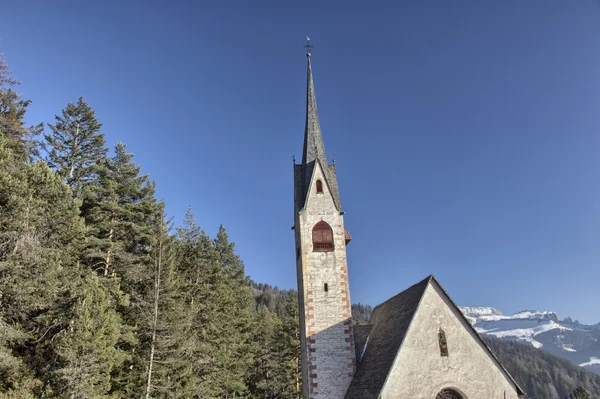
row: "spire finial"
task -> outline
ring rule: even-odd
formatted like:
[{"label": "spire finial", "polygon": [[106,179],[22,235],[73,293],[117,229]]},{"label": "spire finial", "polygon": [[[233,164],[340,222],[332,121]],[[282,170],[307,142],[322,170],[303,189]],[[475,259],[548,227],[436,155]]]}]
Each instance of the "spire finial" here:
[{"label": "spire finial", "polygon": [[303,47],[306,49],[306,53],[309,58],[311,55],[311,50],[313,47],[313,46],[309,37],[307,35],[306,38],[306,43]]}]

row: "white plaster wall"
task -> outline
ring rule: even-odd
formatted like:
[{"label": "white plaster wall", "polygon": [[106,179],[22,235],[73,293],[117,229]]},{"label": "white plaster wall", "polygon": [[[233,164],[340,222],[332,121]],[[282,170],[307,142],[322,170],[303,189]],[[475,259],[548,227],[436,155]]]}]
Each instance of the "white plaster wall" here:
[{"label": "white plaster wall", "polygon": [[[435,399],[437,393],[444,388],[454,388],[463,394],[466,399],[518,399],[516,389],[475,337],[473,332],[466,328],[463,322],[435,283],[430,283],[425,292],[420,305],[404,340],[381,394],[382,399],[403,399],[412,398]],[[441,357],[439,348],[438,333],[440,327],[445,331],[449,353],[449,357]]]},{"label": "white plaster wall", "polygon": [[[303,305],[300,310],[304,325],[303,350],[303,370],[305,385],[304,398],[325,398],[329,399],[344,398],[354,372],[354,350],[351,326],[348,322],[351,318],[350,301],[347,274],[345,241],[343,217],[336,208],[318,163],[315,168],[310,190],[304,210],[297,216],[296,231],[300,244],[301,255],[298,261],[298,278],[302,279],[299,285],[303,291]],[[321,220],[327,222],[333,230],[334,242],[334,252],[312,252],[312,228]],[[317,194],[315,183],[318,178],[323,182],[323,194]],[[324,291],[324,283],[328,283],[328,292]],[[310,365],[315,369],[307,370]]]}]

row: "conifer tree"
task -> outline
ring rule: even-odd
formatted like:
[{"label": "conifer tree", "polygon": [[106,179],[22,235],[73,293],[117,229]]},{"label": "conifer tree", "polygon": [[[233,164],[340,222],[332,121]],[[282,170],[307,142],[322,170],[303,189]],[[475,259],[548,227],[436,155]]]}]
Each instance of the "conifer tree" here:
[{"label": "conifer tree", "polygon": [[177,267],[181,278],[181,292],[189,314],[192,319],[194,346],[190,359],[192,370],[190,381],[196,391],[204,392],[207,396],[214,369],[214,361],[218,356],[217,349],[212,343],[211,338],[219,324],[219,315],[214,304],[213,297],[218,294],[213,288],[214,283],[219,272],[219,267],[212,254],[213,249],[210,237],[196,223],[190,207],[186,214],[183,226],[177,229],[175,240],[176,258]]},{"label": "conifer tree", "polygon": [[182,283],[175,264],[175,255],[173,247],[173,238],[168,234],[169,228],[161,213],[157,222],[152,257],[154,267],[152,275],[152,290],[150,291],[148,320],[150,321],[145,336],[145,340],[148,344],[147,354],[146,383],[145,398],[160,398],[187,397],[191,396],[194,386],[191,376],[192,372],[191,356],[194,348],[194,338],[192,328],[193,315],[189,312],[184,299],[184,294],[181,290]]},{"label": "conifer tree", "polygon": [[123,303],[118,297],[124,295],[129,299],[129,306],[118,305],[117,309],[125,324],[119,347],[131,355],[122,368],[113,369],[113,390],[126,397],[139,396],[144,385],[145,361],[143,352],[145,343],[142,339],[147,330],[147,308],[152,285],[153,267],[151,252],[154,242],[157,217],[160,207],[154,195],[154,183],[150,181],[146,175],[141,175],[141,168],[134,163],[133,154],[127,153],[124,143],[117,143],[113,157],[101,162],[97,180],[90,187],[90,192],[84,214],[88,232],[88,236],[83,253],[83,262],[105,280],[118,279],[120,288],[113,291],[117,303]]},{"label": "conifer tree", "polygon": [[120,275],[126,286],[125,291],[131,295],[132,284],[143,279],[149,262],[149,251],[155,220],[159,207],[154,194],[155,184],[149,180],[148,175],[140,175],[141,168],[133,163],[133,154],[127,153],[124,143],[118,143],[115,147],[115,153],[113,157],[102,162],[97,182],[93,186],[93,200],[90,200],[84,216],[90,232],[89,244],[86,250],[86,263],[103,276]]},{"label": "conifer tree", "polygon": [[24,121],[24,116],[30,101],[23,100],[12,88],[20,83],[12,78],[8,67],[4,60],[3,56],[0,52],[0,137],[3,138],[3,146],[10,149],[15,159],[22,161],[26,161],[39,155],[38,144],[34,137],[40,133],[43,128],[42,124],[30,127],[26,127]]},{"label": "conifer tree", "polygon": [[277,354],[277,350],[275,349],[277,332],[281,330],[281,320],[272,312],[267,309],[266,306],[261,305],[255,313],[256,319],[252,327],[253,337],[252,336],[251,350],[253,354],[253,361],[249,370],[248,387],[252,397],[255,398],[270,399],[280,397],[277,381],[278,375]]},{"label": "conifer tree", "polygon": [[47,159],[49,166],[55,170],[73,190],[73,197],[85,196],[84,191],[88,183],[96,178],[98,163],[106,157],[106,152],[104,135],[100,133],[101,125],[96,118],[94,110],[80,97],[76,103],[69,103],[62,111],[62,116],[55,115],[55,125],[47,124],[51,130],[50,134],[45,135],[46,145],[48,155]]},{"label": "conifer tree", "polygon": [[213,382],[219,387],[222,396],[227,398],[239,396],[245,393],[247,389],[245,382],[248,368],[252,362],[252,354],[250,350],[251,330],[251,309],[253,300],[248,281],[245,276],[243,263],[239,257],[234,251],[234,244],[229,242],[228,236],[224,227],[220,226],[219,231],[213,241],[214,256],[220,268],[215,276],[213,288],[216,294],[211,305],[221,316],[219,320],[219,329],[213,337],[212,343],[216,348],[218,355],[214,365],[215,369]]},{"label": "conifer tree", "polygon": [[276,345],[278,345],[279,362],[281,370],[279,382],[281,398],[300,398],[302,393],[301,368],[300,358],[301,354],[299,318],[298,309],[298,293],[292,290],[286,298],[285,313],[281,318],[281,327],[276,337]]},{"label": "conifer tree", "polygon": [[[84,230],[77,203],[72,201],[70,189],[43,163],[30,164],[17,162],[8,149],[4,148],[0,153],[0,193],[10,192],[11,196],[2,196],[0,235],[3,239],[0,257],[0,307],[3,311],[3,320],[13,331],[8,340],[11,352],[20,356],[32,371],[21,370],[21,376],[16,376],[7,388],[11,390],[20,389],[25,385],[31,386],[31,394],[38,396],[58,394],[62,390],[59,370],[73,369],[81,359],[64,355],[72,342],[85,347],[94,347],[95,326],[79,327],[73,313],[79,298],[87,293],[86,287],[82,285],[89,270],[80,268],[77,261],[82,245]],[[97,369],[104,369],[114,362],[113,356],[86,359]],[[109,342],[103,342],[95,346],[98,351],[104,353],[115,353]],[[119,329],[118,321],[111,320],[112,328]],[[33,380],[27,378],[31,373]],[[105,386],[110,382],[105,379]]]},{"label": "conifer tree", "polygon": [[69,307],[63,310],[71,316],[68,327],[57,339],[57,361],[56,378],[58,382],[57,390],[67,398],[108,398],[111,387],[111,374],[115,368],[120,367],[128,355],[118,347],[122,332],[122,320],[116,309],[111,291],[118,288],[109,289],[105,288],[107,284],[119,284],[115,279],[101,282],[95,274],[86,269],[81,271],[84,277],[78,282],[78,286],[74,287],[76,294]]},{"label": "conifer tree", "polygon": [[576,388],[573,393],[569,395],[567,399],[590,399],[591,397],[589,393],[585,388],[580,387]]}]

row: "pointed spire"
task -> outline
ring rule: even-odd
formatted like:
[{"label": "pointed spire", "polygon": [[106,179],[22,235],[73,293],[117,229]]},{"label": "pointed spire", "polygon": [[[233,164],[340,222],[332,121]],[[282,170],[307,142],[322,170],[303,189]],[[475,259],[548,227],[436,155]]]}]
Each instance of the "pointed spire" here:
[{"label": "pointed spire", "polygon": [[337,209],[341,211],[341,205],[340,201],[335,168],[336,167],[328,164],[323,142],[319,121],[311,65],[311,57],[310,50],[312,46],[309,39],[307,38],[307,72],[306,116],[304,143],[301,165],[295,165],[295,177],[296,191],[297,195],[296,200],[297,210],[303,209],[307,196],[307,191],[315,169],[316,164],[319,163],[324,175],[324,179],[330,191]]},{"label": "pointed spire", "polygon": [[306,118],[304,142],[303,156],[302,163],[305,165],[317,159],[320,161],[323,166],[327,165],[327,161],[319,121],[312,73],[311,62],[311,55],[309,51],[307,53],[307,95],[306,99],[307,103],[306,108]]}]

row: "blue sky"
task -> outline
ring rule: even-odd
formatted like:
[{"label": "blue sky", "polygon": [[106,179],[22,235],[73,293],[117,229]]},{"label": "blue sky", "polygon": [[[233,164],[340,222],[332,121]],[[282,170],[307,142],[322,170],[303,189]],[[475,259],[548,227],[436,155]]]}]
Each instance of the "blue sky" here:
[{"label": "blue sky", "polygon": [[600,2],[551,0],[370,2],[360,1],[295,2],[267,1],[118,1],[84,2],[8,0],[0,5],[0,49],[21,85],[22,96],[33,101],[28,116],[29,123],[48,122],[67,104],[82,95],[95,109],[109,144],[124,141],[138,162],[157,184],[158,196],[166,201],[169,213],[179,222],[190,204],[199,222],[211,235],[224,223],[252,279],[285,288],[296,287],[294,264],[292,156],[301,157],[304,124],[305,58],[302,46],[307,35],[313,40],[313,68],[322,130],[328,156],[335,156],[346,226],[353,236],[348,252],[352,301],[375,305],[433,272],[459,305],[494,306],[507,313],[525,309],[551,310],[589,324],[600,321],[600,40]]}]

